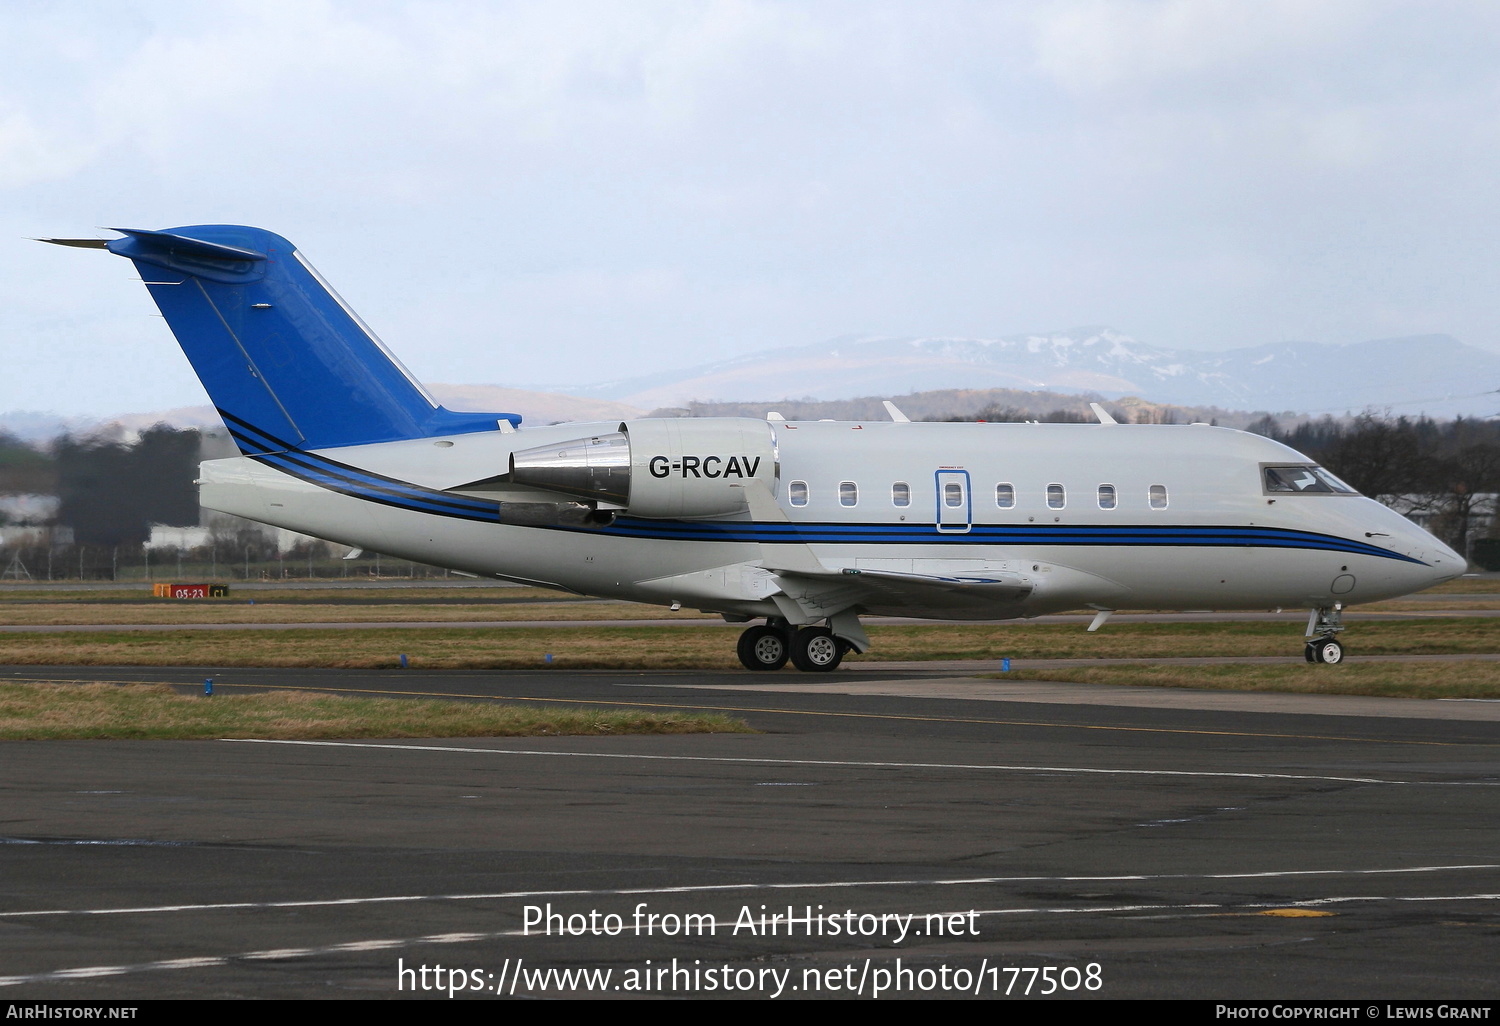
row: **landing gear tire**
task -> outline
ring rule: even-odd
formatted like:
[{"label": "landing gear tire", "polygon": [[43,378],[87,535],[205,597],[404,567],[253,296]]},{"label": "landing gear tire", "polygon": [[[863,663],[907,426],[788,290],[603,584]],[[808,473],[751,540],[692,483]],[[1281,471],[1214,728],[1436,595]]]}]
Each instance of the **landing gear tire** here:
[{"label": "landing gear tire", "polygon": [[1306,660],[1310,663],[1337,664],[1342,662],[1345,654],[1343,646],[1336,639],[1336,635],[1344,629],[1342,622],[1342,603],[1335,602],[1331,607],[1314,607],[1310,613],[1305,637],[1309,638],[1304,651]]},{"label": "landing gear tire", "polygon": [[791,653],[790,640],[785,632],[765,625],[757,625],[742,632],[737,645],[737,655],[743,665],[751,671],[779,671],[786,663]]},{"label": "landing gear tire", "polygon": [[1344,657],[1344,649],[1341,643],[1333,638],[1324,638],[1314,642],[1309,646],[1313,651],[1315,662],[1331,665],[1341,663]]},{"label": "landing gear tire", "polygon": [[792,638],[790,658],[797,669],[806,672],[829,672],[836,669],[844,656],[847,646],[826,628],[805,628],[797,631]]}]

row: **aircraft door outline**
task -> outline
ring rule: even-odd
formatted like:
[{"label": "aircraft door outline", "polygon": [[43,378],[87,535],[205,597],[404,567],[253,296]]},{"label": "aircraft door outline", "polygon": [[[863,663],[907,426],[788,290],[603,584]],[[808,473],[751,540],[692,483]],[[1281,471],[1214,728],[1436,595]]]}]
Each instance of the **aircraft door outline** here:
[{"label": "aircraft door outline", "polygon": [[972,527],[972,490],[970,486],[970,474],[965,470],[946,469],[935,472],[935,502],[936,506],[935,523],[936,530],[941,533],[968,533]]}]

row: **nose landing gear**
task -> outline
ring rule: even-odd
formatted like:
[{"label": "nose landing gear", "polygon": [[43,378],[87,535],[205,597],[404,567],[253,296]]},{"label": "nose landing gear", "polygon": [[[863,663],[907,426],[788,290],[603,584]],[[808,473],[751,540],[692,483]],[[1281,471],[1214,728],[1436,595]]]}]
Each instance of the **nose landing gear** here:
[{"label": "nose landing gear", "polygon": [[1339,664],[1343,659],[1345,654],[1343,645],[1336,639],[1336,634],[1345,630],[1341,619],[1342,603],[1337,603],[1332,607],[1321,607],[1313,609],[1309,617],[1304,654],[1307,663]]}]

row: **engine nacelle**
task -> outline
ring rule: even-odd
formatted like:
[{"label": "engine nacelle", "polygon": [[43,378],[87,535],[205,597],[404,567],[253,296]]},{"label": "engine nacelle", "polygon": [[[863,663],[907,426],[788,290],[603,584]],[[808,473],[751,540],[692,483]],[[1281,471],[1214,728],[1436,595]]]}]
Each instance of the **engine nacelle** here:
[{"label": "engine nacelle", "polygon": [[619,431],[513,452],[508,478],[514,483],[558,492],[646,518],[707,517],[734,514],[747,508],[744,485],[756,479],[775,492],[778,469],[775,436],[768,422],[745,418],[710,418],[702,419],[647,419],[620,423]]}]

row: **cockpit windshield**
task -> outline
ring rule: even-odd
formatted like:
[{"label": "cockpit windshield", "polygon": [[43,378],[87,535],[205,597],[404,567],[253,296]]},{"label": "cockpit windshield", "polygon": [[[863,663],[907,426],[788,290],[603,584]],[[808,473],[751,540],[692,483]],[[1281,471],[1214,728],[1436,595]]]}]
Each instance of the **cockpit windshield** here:
[{"label": "cockpit windshield", "polygon": [[1323,468],[1315,465],[1292,465],[1288,466],[1265,466],[1263,470],[1265,492],[1270,493],[1358,494],[1356,490]]}]

